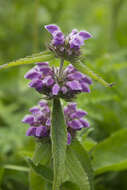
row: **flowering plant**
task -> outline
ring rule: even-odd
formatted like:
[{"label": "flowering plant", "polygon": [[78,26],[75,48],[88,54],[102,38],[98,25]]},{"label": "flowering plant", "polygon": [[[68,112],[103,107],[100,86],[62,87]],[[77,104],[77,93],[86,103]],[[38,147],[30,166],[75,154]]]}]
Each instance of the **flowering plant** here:
[{"label": "flowering plant", "polygon": [[[44,189],[48,189],[57,190],[61,189],[65,190],[70,189],[69,187],[70,183],[72,188],[74,184],[74,189],[87,190],[94,190],[93,181],[93,173],[88,153],[81,145],[77,137],[78,132],[84,128],[88,128],[90,126],[88,121],[83,117],[87,115],[87,112],[77,108],[77,104],[75,103],[77,95],[81,93],[90,93],[90,86],[92,82],[91,78],[95,79],[105,86],[113,86],[109,84],[89,69],[86,65],[82,63],[82,46],[84,45],[84,41],[92,37],[90,33],[84,30],[80,31],[73,29],[71,33],[65,36],[57,25],[51,24],[44,27],[51,35],[51,40],[48,45],[49,50],[11,63],[0,66],[1,69],[24,64],[35,63],[35,66],[24,75],[26,79],[30,80],[29,85],[30,88],[34,88],[41,96],[42,101],[39,101],[38,105],[33,107],[29,110],[31,114],[25,116],[22,121],[22,122],[30,125],[26,133],[27,136],[33,136],[36,140],[37,144],[33,159],[27,157],[27,161],[31,169],[30,174],[31,180],[33,176],[33,172],[37,174],[37,176],[41,176],[41,180],[43,181]],[[51,60],[55,58],[60,60],[60,65],[56,67],[52,64]],[[62,100],[69,103],[63,108]],[[67,61],[68,64],[65,68],[64,62]]]}]

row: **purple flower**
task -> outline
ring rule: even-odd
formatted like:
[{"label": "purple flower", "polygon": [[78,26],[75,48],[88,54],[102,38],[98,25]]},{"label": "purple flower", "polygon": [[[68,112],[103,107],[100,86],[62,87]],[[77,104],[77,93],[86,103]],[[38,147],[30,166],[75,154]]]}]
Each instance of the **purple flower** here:
[{"label": "purple flower", "polygon": [[42,89],[43,84],[41,79],[36,79],[32,80],[29,84],[29,87],[34,88],[38,90]]},{"label": "purple flower", "polygon": [[50,76],[46,76],[43,80],[43,85],[50,86],[54,84],[54,78],[53,80],[52,76],[48,75]]},{"label": "purple flower", "polygon": [[40,69],[42,67],[48,66],[48,62],[38,62],[40,63],[36,63]]},{"label": "purple flower", "polygon": [[40,126],[36,128],[36,137],[48,136],[46,135],[48,135],[47,131],[47,127],[45,126]]},{"label": "purple flower", "polygon": [[76,30],[78,29],[73,29],[71,33],[66,36],[62,33],[61,29],[56,25],[52,24],[49,25],[46,25],[45,28],[52,36],[52,39],[49,45],[49,49],[55,53],[58,56],[65,59],[73,61],[74,60],[81,54],[80,50],[81,46],[85,45],[84,44],[84,41],[87,40],[93,36],[88,32],[84,30],[80,31]]},{"label": "purple flower", "polygon": [[78,130],[82,128],[83,127],[82,123],[78,120],[74,120],[70,121],[67,123],[69,128],[70,127],[73,129]]},{"label": "purple flower", "polygon": [[51,68],[48,64],[48,62],[43,62],[45,63],[37,63],[35,67],[32,69],[32,73],[34,71],[36,71],[36,76],[35,74],[31,75],[31,69],[30,72],[29,70],[25,76],[31,76],[27,78],[31,80],[32,81],[28,84],[31,88],[35,88],[38,92],[45,95],[50,99],[55,97],[56,96],[63,98],[68,101],[75,97],[78,94],[82,92],[88,93],[90,92],[89,85],[93,84],[92,83],[91,79],[85,75],[75,69],[71,64],[66,67],[65,70],[64,69],[59,77],[59,68]]},{"label": "purple flower", "polygon": [[81,49],[79,48],[84,45],[84,41],[92,37],[92,36],[89,32],[85,31],[75,32],[77,31],[73,32],[72,32],[70,36],[68,37],[70,37],[69,40],[70,48],[74,49],[72,48],[76,49],[75,48]]},{"label": "purple flower", "polygon": [[[35,106],[31,108],[30,109],[31,115],[24,116],[26,117],[21,121],[30,125],[26,133],[27,136],[33,136],[40,139],[41,138],[46,137],[50,138],[51,119],[50,110],[47,101],[42,101],[42,100],[37,104],[40,106]],[[88,113],[80,109],[77,109],[77,104],[73,102],[74,103],[70,103],[65,107],[64,108],[64,114],[67,127],[67,142],[68,146],[70,144],[72,139],[75,138],[76,132],[82,129],[83,128],[89,127],[89,125],[88,121],[83,118],[83,117]]]},{"label": "purple flower", "polygon": [[27,136],[35,136],[36,132],[36,127],[31,127],[27,130],[26,135]]},{"label": "purple flower", "polygon": [[31,115],[29,115],[25,116],[23,120],[21,121],[30,125],[30,127],[27,131],[26,135],[29,136],[34,136],[38,138],[41,138],[45,136],[49,136],[50,128],[50,110],[48,106],[48,103],[45,101],[40,101],[39,104],[39,106],[35,106],[31,108],[30,109]]},{"label": "purple flower", "polygon": [[89,125],[88,121],[81,118],[80,121],[82,123],[83,127],[89,127]]},{"label": "purple flower", "polygon": [[71,81],[69,81],[65,84],[72,90],[78,90],[76,91],[80,90],[78,91],[82,90],[82,88],[79,82],[75,80]]},{"label": "purple flower", "polygon": [[71,143],[71,135],[68,131],[67,136],[67,144],[70,145]]},{"label": "purple flower", "polygon": [[40,112],[40,109],[36,106],[33,107],[29,109],[31,110],[29,110],[32,114],[36,114]]},{"label": "purple flower", "polygon": [[40,107],[43,107],[48,106],[47,102],[43,100],[42,99],[39,103]]},{"label": "purple flower", "polygon": [[60,86],[57,84],[55,84],[52,89],[52,94],[54,95],[58,95],[58,94],[60,90]]},{"label": "purple flower", "polygon": [[67,129],[69,133],[68,136],[68,144],[70,144],[71,139],[75,137],[76,131],[81,130],[83,128],[89,127],[89,125],[88,121],[83,118],[86,114],[87,116],[87,112],[84,111],[76,108],[77,104],[76,106],[76,103],[70,103],[65,107],[64,108],[64,113],[67,126]]},{"label": "purple flower", "polygon": [[34,121],[34,116],[32,115],[27,115],[23,118],[22,122],[25,123],[32,125]]},{"label": "purple flower", "polygon": [[46,25],[45,27],[47,31],[48,29],[49,34],[50,32],[52,36],[52,43],[55,47],[61,45],[63,45],[65,40],[64,38],[64,34],[62,33],[60,29],[57,25],[51,25],[53,24],[49,25]]},{"label": "purple flower", "polygon": [[41,78],[41,73],[37,71],[35,70],[37,69],[30,69],[32,70],[28,71],[24,77],[24,78],[29,79],[30,79],[33,80],[31,79]]},{"label": "purple flower", "polygon": [[84,40],[86,40],[92,37],[92,36],[89,32],[85,31],[81,31],[77,34]]},{"label": "purple flower", "polygon": [[88,114],[86,112],[82,110],[77,110],[79,111],[76,111],[70,115],[70,118],[74,119],[77,118],[81,118],[85,116],[86,115]]},{"label": "purple flower", "polygon": [[59,27],[57,25],[51,24],[50,25],[46,25],[45,27],[46,31],[47,29],[49,33],[50,32],[52,34],[57,31],[59,31]]}]

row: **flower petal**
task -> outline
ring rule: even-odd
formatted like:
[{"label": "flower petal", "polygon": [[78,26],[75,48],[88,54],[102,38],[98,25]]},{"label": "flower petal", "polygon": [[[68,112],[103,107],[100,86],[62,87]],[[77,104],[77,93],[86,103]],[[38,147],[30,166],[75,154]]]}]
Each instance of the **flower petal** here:
[{"label": "flower petal", "polygon": [[38,79],[34,79],[36,80],[32,80],[29,84],[29,85],[31,88],[35,88],[41,90],[42,88],[42,80]]},{"label": "flower petal", "polygon": [[72,90],[82,90],[82,88],[79,82],[75,80],[71,81],[66,82],[66,85]]},{"label": "flower petal", "polygon": [[52,35],[55,31],[59,30],[59,27],[57,25],[51,24],[49,25],[45,25],[45,29],[49,31],[47,32],[50,32]]},{"label": "flower petal", "polygon": [[70,145],[71,143],[71,135],[68,131],[67,136],[67,144]]},{"label": "flower petal", "polygon": [[33,124],[34,120],[34,116],[32,115],[27,115],[23,118],[22,122],[24,123],[31,124],[29,125]]},{"label": "flower petal", "polygon": [[38,137],[42,137],[47,135],[47,128],[44,126],[39,126],[41,127],[37,127],[36,130],[36,136]]},{"label": "flower petal", "polygon": [[43,80],[44,81],[42,81],[44,85],[49,86],[53,85],[54,81],[55,80],[51,77],[53,76],[48,75],[50,76],[46,76]]},{"label": "flower petal", "polygon": [[34,69],[29,70],[25,75],[24,78],[29,79],[33,80],[31,79],[37,79],[41,77],[41,73],[37,71],[33,68]]},{"label": "flower petal", "polygon": [[57,84],[55,84],[52,89],[52,94],[54,95],[58,95],[58,94],[60,90],[60,86]]},{"label": "flower petal", "polygon": [[39,103],[40,107],[42,107],[47,106],[47,102],[43,100],[42,99]]},{"label": "flower petal", "polygon": [[28,110],[33,114],[36,114],[40,112],[40,108],[36,106],[33,107]]},{"label": "flower petal", "polygon": [[72,129],[79,130],[82,128],[83,128],[83,124],[78,120],[71,120],[73,121],[69,121],[67,124],[69,128],[70,126]]},{"label": "flower petal", "polygon": [[77,111],[71,114],[70,117],[70,118],[74,119],[77,118],[82,118],[83,117],[88,113],[82,110],[77,110]]},{"label": "flower petal", "polygon": [[79,36],[83,38],[83,40],[86,40],[92,37],[92,35],[88,32],[84,30],[85,31],[80,31],[79,34]]},{"label": "flower petal", "polygon": [[89,122],[88,121],[81,118],[80,121],[82,123],[83,127],[89,127]]},{"label": "flower petal", "polygon": [[36,134],[36,127],[31,127],[27,130],[26,135],[27,136],[35,136]]},{"label": "flower petal", "polygon": [[85,92],[90,93],[90,89],[87,83],[82,82],[81,84],[82,90],[82,92]]}]

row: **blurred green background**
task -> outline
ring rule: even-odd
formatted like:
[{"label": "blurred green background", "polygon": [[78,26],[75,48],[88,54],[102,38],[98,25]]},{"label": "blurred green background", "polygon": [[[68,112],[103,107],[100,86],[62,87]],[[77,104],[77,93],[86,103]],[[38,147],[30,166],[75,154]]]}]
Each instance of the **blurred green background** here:
[{"label": "blurred green background", "polygon": [[[96,72],[102,76],[107,82],[115,82],[115,86],[112,88],[106,88],[95,82],[93,84],[91,89],[92,93],[78,96],[78,106],[85,109],[88,113],[88,118],[91,124],[92,131],[89,134],[89,139],[93,139],[88,143],[83,142],[86,147],[94,139],[94,143],[102,141],[120,129],[127,128],[127,87],[126,83],[127,77],[127,0],[32,0],[0,0],[0,65],[16,59],[29,55],[33,53],[42,51],[46,48],[49,37],[48,33],[44,29],[44,24],[57,23],[66,34],[74,28],[83,29],[87,30],[92,33],[93,38],[87,41],[84,50],[86,57],[86,64]],[[34,148],[34,142],[33,138],[25,137],[27,126],[22,124],[21,120],[26,113],[28,113],[28,109],[35,104],[40,99],[40,95],[32,89],[27,88],[28,81],[24,79],[24,75],[31,66],[23,66],[6,70],[0,72],[0,163],[7,168],[11,165],[19,165],[26,166],[23,156],[27,150],[30,155]],[[95,179],[95,186],[96,190],[127,190],[127,170],[119,172],[112,172],[101,175]],[[14,170],[6,169],[3,173],[3,169],[0,169],[0,185],[2,190],[12,190],[21,189],[28,190],[28,185],[27,172],[23,172]]]}]

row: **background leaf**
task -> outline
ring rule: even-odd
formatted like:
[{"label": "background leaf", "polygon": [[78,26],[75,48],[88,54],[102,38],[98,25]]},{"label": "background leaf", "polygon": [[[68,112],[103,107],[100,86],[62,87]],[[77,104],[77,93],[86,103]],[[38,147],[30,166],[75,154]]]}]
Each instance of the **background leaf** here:
[{"label": "background leaf", "polygon": [[6,170],[2,167],[0,167],[0,189],[1,187],[4,174],[4,170]]},{"label": "background leaf", "polygon": [[127,129],[123,129],[115,133],[105,140],[97,145],[95,147],[92,153],[93,160],[92,161],[93,167],[96,175],[109,171],[118,171],[127,169],[127,150],[126,152],[127,146]]}]

